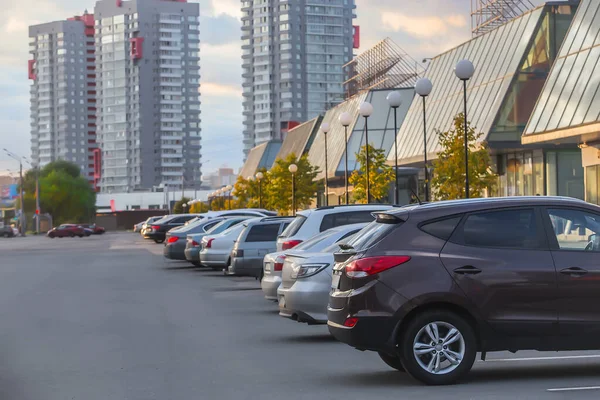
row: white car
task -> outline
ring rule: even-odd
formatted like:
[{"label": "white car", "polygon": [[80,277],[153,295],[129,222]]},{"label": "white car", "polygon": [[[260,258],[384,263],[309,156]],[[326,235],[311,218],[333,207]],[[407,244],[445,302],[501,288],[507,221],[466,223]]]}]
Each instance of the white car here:
[{"label": "white car", "polygon": [[393,208],[391,205],[371,204],[369,205],[351,205],[331,206],[314,209],[306,210],[298,212],[295,219],[279,237],[277,243],[277,250],[282,251],[291,249],[319,233],[335,227],[358,223],[369,223],[375,220],[372,212],[384,211]]},{"label": "white car", "polygon": [[[200,260],[200,264],[203,266],[210,267],[216,270],[221,270],[229,266],[231,259],[231,253],[238,237],[246,226],[244,223],[235,225],[224,231],[221,234],[208,236],[203,237],[201,243],[202,249],[199,254]],[[246,222],[261,220],[263,218],[251,218],[253,219],[246,220]]]},{"label": "white car", "polygon": [[[293,249],[294,254],[319,252],[330,246],[343,240],[356,233],[366,226],[367,222],[366,223],[354,224],[333,228],[318,234]],[[286,256],[289,250],[267,254],[264,259],[263,264],[263,278],[261,282],[261,287],[266,299],[269,300],[277,301],[277,291],[280,286],[283,266]]]}]

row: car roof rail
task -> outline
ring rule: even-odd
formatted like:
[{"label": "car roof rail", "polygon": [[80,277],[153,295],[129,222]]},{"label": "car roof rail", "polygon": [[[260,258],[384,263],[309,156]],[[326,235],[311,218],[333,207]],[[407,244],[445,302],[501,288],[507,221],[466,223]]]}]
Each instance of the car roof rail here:
[{"label": "car roof rail", "polygon": [[289,219],[293,219],[295,217],[289,216],[276,216],[272,217],[265,217],[260,219],[260,222],[274,221],[281,220]]},{"label": "car roof rail", "polygon": [[369,206],[383,206],[398,207],[402,207],[401,205],[389,204],[372,203],[370,204],[344,204],[338,205],[324,206],[316,208],[315,210],[328,210],[337,208],[342,207],[355,207],[364,206],[362,207]]}]

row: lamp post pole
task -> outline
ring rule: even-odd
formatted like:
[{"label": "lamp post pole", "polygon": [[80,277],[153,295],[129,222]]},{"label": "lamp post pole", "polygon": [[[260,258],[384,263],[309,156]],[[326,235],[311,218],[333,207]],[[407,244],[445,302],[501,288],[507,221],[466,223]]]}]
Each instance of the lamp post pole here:
[{"label": "lamp post pole", "polygon": [[464,140],[465,162],[465,198],[470,198],[469,175],[469,163],[468,159],[469,155],[468,132],[467,105],[467,81],[473,76],[475,69],[473,65],[470,61],[465,59],[458,62],[455,67],[455,73],[458,78],[463,81],[463,90],[464,112]]},{"label": "lamp post pole", "polygon": [[264,174],[262,172],[258,172],[255,176],[258,181],[259,185],[259,208],[262,209],[262,179],[264,178]]},{"label": "lamp post pole", "polygon": [[328,198],[329,194],[328,181],[328,156],[327,137],[330,127],[329,123],[323,123],[321,124],[321,128],[320,128],[324,135],[325,155],[325,206],[328,206],[329,204]]},{"label": "lamp post pole", "polygon": [[22,161],[20,157],[15,154],[4,148],[4,150],[8,156],[14,159],[19,162],[20,188],[20,204],[21,208],[20,223],[20,227],[19,229],[21,236],[25,236],[25,220],[24,203],[23,172]]},{"label": "lamp post pole", "polygon": [[360,105],[359,109],[359,113],[364,117],[365,123],[365,131],[366,153],[366,165],[365,163],[366,170],[366,186],[367,204],[371,204],[370,183],[370,168],[369,151],[368,128],[368,119],[371,115],[373,111],[373,107],[369,102],[365,102]]},{"label": "lamp post pole", "polygon": [[227,194],[227,201],[226,199],[227,205],[227,209],[230,210],[232,209],[231,204],[231,192],[233,188],[231,185],[227,185],[225,189]]},{"label": "lamp post pole", "polygon": [[395,204],[399,204],[399,189],[398,166],[398,148],[397,137],[398,133],[397,118],[397,111],[401,104],[401,95],[399,91],[395,91],[388,94],[387,99],[390,106],[394,111],[394,129],[395,163],[395,193],[394,198]]},{"label": "lamp post pole", "polygon": [[430,189],[429,174],[427,154],[427,139],[426,116],[426,97],[431,93],[432,89],[432,83],[428,78],[423,78],[418,80],[415,86],[415,89],[418,95],[422,97],[423,113],[423,132],[424,154],[425,182],[425,200],[427,203],[430,199]]},{"label": "lamp post pole", "polygon": [[349,187],[348,166],[348,128],[352,121],[352,116],[347,112],[345,112],[340,115],[339,120],[344,127],[345,133],[345,205],[349,204],[349,190],[348,185]]},{"label": "lamp post pole", "polygon": [[296,174],[298,170],[298,169],[297,165],[293,164],[291,164],[288,169],[292,175],[292,203],[293,215],[295,218],[297,209],[296,202]]}]

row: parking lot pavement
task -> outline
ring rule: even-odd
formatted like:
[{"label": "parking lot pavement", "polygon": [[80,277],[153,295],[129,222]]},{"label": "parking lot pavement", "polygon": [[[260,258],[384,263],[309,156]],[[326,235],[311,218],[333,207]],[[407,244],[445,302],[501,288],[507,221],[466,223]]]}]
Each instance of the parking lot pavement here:
[{"label": "parking lot pavement", "polygon": [[478,361],[465,383],[448,387],[426,387],[387,367],[376,354],[359,352],[334,341],[323,326],[307,326],[278,317],[276,304],[265,301],[258,283],[254,279],[225,277],[219,273],[163,260],[161,246],[141,240],[138,234],[110,234],[80,239],[50,239],[35,237],[0,240],[0,398],[9,400],[122,399],[148,400],[233,399],[410,399],[439,397],[445,399],[562,399],[600,398],[600,352],[564,353],[523,352],[490,354],[486,362]]}]

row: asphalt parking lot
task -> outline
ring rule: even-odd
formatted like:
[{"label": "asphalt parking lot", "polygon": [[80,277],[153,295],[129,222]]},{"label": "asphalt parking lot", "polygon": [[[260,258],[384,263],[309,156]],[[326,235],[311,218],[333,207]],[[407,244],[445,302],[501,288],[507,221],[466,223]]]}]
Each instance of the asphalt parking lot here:
[{"label": "asphalt parking lot", "polygon": [[162,246],[143,240],[134,233],[109,233],[103,236],[52,240],[41,237],[0,239],[0,400],[96,400],[287,399],[452,399],[596,399],[600,397],[600,352],[554,353],[525,352],[489,354],[486,362],[477,362],[467,380],[458,385],[446,387],[426,387],[389,368],[373,353],[362,353],[332,340],[324,326],[307,326],[278,317],[276,304],[264,300],[258,282],[249,278],[233,278],[178,262],[166,262],[162,256]]}]

